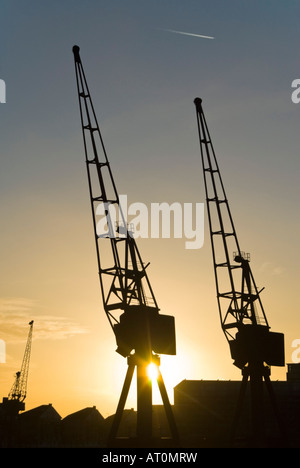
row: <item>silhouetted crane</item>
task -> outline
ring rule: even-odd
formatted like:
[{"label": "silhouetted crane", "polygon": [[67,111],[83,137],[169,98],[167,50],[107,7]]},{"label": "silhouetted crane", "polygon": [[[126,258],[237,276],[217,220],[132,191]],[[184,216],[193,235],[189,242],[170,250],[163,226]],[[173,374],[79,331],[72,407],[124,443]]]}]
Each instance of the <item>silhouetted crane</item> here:
[{"label": "silhouetted crane", "polygon": [[206,196],[207,209],[218,303],[221,325],[229,344],[232,357],[236,366],[242,370],[243,379],[236,417],[233,428],[235,434],[248,379],[250,380],[252,412],[253,435],[256,439],[256,443],[260,443],[264,436],[263,415],[264,408],[263,399],[263,380],[265,381],[280,427],[282,426],[270,380],[270,366],[284,366],[285,362],[284,353],[284,334],[271,332],[260,296],[262,289],[258,291],[250,266],[250,255],[241,251],[218,164],[202,106],[202,101],[199,97],[195,101],[200,146]]},{"label": "silhouetted crane", "polygon": [[[108,444],[113,445],[115,440],[135,368],[137,372],[137,444],[147,446],[152,443],[152,386],[146,371],[147,366],[153,361],[159,364],[159,354],[176,354],[175,331],[174,317],[160,314],[159,309],[146,270],[149,264],[143,262],[130,227],[123,212],[98,123],[79,53],[79,46],[73,48],[78,96],[88,180],[100,282],[104,310],[115,335],[117,346],[117,352],[128,359],[128,369],[110,435]],[[177,430],[171,407],[160,371],[159,370],[158,383],[175,444],[178,439]],[[96,218],[103,214],[106,218],[106,227],[101,230]]]},{"label": "silhouetted crane", "polygon": [[26,345],[22,363],[21,370],[16,373],[15,380],[7,398],[3,398],[2,408],[5,412],[16,414],[21,411],[24,411],[25,407],[25,403],[24,403],[27,393],[27,386],[30,360],[32,339],[33,325],[34,321],[29,322],[29,326],[30,326]]}]

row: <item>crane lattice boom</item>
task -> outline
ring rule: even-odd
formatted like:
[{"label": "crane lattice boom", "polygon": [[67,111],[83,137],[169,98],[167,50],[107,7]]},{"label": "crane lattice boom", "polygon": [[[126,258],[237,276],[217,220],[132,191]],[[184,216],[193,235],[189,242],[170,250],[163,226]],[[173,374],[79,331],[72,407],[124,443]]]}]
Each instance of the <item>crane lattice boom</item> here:
[{"label": "crane lattice boom", "polygon": [[235,360],[235,364],[241,368],[254,357],[274,365],[284,365],[283,348],[283,335],[269,332],[270,328],[260,296],[262,289],[258,291],[250,266],[250,256],[241,250],[217,160],[200,98],[196,98],[194,102],[196,109],[199,139],[206,197],[206,201],[212,250],[213,262],[221,326],[230,345],[232,356]]},{"label": "crane lattice boom", "polygon": [[33,321],[29,323],[30,327],[25,350],[22,363],[21,370],[16,373],[16,377],[13,385],[9,393],[8,398],[10,400],[15,400],[19,402],[23,402],[25,400],[27,392],[27,386],[30,360],[32,339]]},{"label": "crane lattice boom", "polygon": [[[140,338],[142,334],[139,330],[144,329],[150,340],[147,347],[158,353],[169,354],[175,354],[175,341],[173,317],[159,314],[159,308],[148,277],[146,269],[150,263],[144,264],[133,235],[128,226],[127,221],[124,215],[97,119],[79,52],[79,47],[74,45],[73,49],[79,105],[90,196],[93,218],[93,223],[96,246],[99,275],[104,309],[115,335],[118,347],[117,351],[126,358],[132,350],[145,345],[144,338]],[[106,215],[106,230],[99,231],[99,224],[96,219],[99,213]],[[110,243],[110,249],[107,249],[107,243]]]}]

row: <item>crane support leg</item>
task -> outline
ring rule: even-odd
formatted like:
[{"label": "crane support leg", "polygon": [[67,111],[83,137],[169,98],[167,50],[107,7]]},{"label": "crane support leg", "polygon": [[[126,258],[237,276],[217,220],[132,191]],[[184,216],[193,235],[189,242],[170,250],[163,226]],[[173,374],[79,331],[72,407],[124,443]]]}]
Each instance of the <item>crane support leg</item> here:
[{"label": "crane support leg", "polygon": [[[151,447],[161,443],[161,439],[153,438],[152,412],[153,408],[152,399],[152,383],[147,374],[147,366],[150,360],[142,360],[138,355],[133,355],[128,358],[128,368],[122,390],[117,409],[111,428],[108,439],[107,446],[112,447],[120,446],[121,440],[117,441],[117,435],[128,394],[132,380],[135,367],[137,370],[137,415],[136,438],[122,442],[128,447],[133,443],[138,447]],[[174,416],[162,376],[158,366],[158,375],[157,380],[158,386],[162,399],[171,435],[171,442],[171,446],[175,447],[179,446],[179,435]],[[152,356],[157,365],[158,360],[158,356]],[[164,439],[164,443],[167,443],[167,439]],[[170,440],[167,445],[170,445]]]},{"label": "crane support leg", "polygon": [[179,443],[179,436],[173,412],[170,403],[168,396],[163,379],[162,375],[159,369],[158,370],[158,377],[157,382],[164,406],[170,429],[172,436],[173,439],[176,445],[180,444]]},{"label": "crane support leg", "polygon": [[238,425],[240,418],[242,410],[246,392],[248,379],[248,373],[244,372],[239,394],[235,413],[232,426],[231,433],[230,443],[233,444],[236,436]]},{"label": "crane support leg", "polygon": [[141,442],[145,441],[145,443],[151,439],[152,435],[152,383],[147,374],[147,369],[146,371],[147,364],[143,363],[139,363],[137,366],[137,437]]},{"label": "crane support leg", "polygon": [[252,428],[253,443],[255,447],[264,446],[264,437],[265,433],[264,422],[264,396],[263,385],[264,367],[261,363],[256,364],[249,366],[251,399]]},{"label": "crane support leg", "polygon": [[116,437],[117,433],[121,420],[123,412],[125,406],[133,375],[135,368],[135,363],[128,357],[128,367],[125,379],[122,390],[117,409],[116,413],[114,417],[113,421],[108,440],[108,446],[112,446],[111,445]]},{"label": "crane support leg", "polygon": [[273,411],[282,439],[282,443],[287,447],[287,439],[284,424],[279,411],[275,394],[270,378],[270,368],[260,363],[253,363],[242,370],[243,376],[235,414],[232,427],[231,438],[231,444],[234,444],[234,440],[236,436],[239,421],[241,414],[248,381],[250,382],[251,417],[252,421],[252,434],[251,441],[252,445],[258,448],[265,446],[266,441],[264,407],[264,382],[272,407]]},{"label": "crane support leg", "polygon": [[285,424],[281,416],[278,406],[277,401],[273,387],[270,378],[269,373],[266,373],[265,377],[264,375],[267,390],[268,390],[269,395],[275,417],[276,417],[277,423],[281,433],[283,443],[287,448],[288,446],[288,440],[285,428]]}]

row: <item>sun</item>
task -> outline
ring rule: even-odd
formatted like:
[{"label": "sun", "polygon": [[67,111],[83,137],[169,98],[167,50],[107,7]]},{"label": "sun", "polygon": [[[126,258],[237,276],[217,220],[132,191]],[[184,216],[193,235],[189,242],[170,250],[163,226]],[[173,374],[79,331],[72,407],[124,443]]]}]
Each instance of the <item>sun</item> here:
[{"label": "sun", "polygon": [[178,362],[177,364],[171,359],[166,359],[169,357],[174,357],[172,356],[165,356],[164,354],[158,362],[152,362],[146,366],[146,373],[153,386],[152,385],[153,397],[153,404],[162,404],[162,398],[160,386],[161,384],[164,386],[169,398],[171,405],[174,398],[173,391],[174,386],[179,383],[178,372]]},{"label": "sun", "polygon": [[151,362],[147,367],[146,369],[147,375],[150,380],[155,381],[157,380],[159,374],[157,365],[155,363]]}]

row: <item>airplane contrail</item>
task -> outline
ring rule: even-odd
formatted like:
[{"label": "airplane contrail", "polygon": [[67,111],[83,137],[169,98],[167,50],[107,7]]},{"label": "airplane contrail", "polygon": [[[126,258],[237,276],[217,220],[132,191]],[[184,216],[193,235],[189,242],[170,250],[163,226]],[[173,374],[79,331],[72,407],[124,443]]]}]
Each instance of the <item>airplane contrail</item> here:
[{"label": "airplane contrail", "polygon": [[192,33],[184,32],[175,30],[167,29],[162,29],[165,31],[174,33],[179,34],[191,36],[196,37],[208,39],[214,39],[214,37],[203,35],[196,34]]}]

